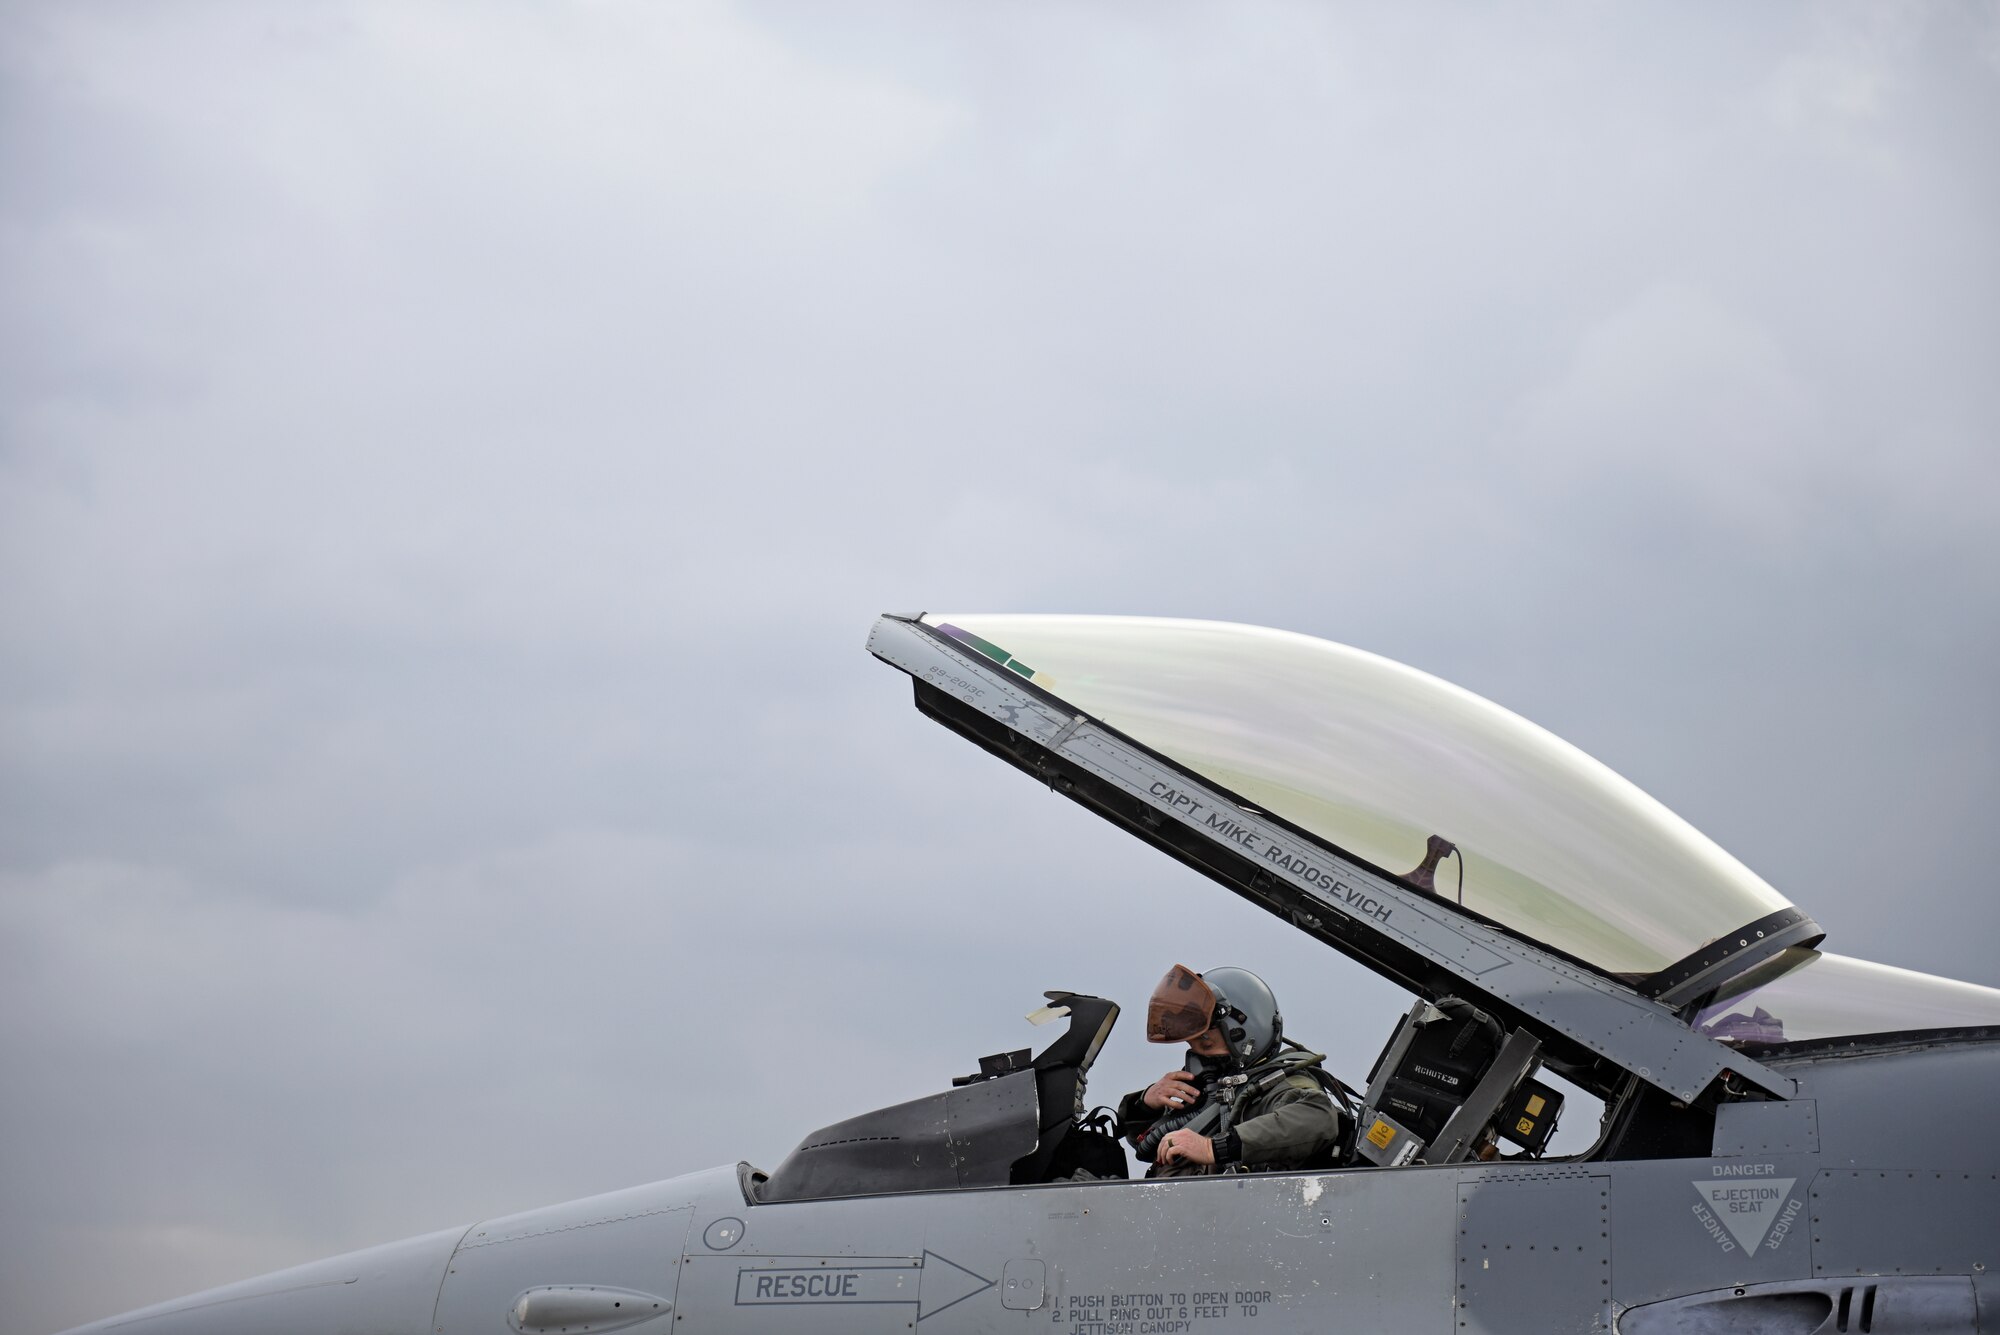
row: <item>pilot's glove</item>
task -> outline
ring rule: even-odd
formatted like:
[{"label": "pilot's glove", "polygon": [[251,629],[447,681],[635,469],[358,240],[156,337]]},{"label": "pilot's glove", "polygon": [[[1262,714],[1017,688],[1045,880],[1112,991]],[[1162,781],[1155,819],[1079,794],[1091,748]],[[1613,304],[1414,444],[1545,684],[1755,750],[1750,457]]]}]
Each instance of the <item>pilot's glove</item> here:
[{"label": "pilot's glove", "polygon": [[1164,1169],[1186,1165],[1213,1165],[1216,1161],[1215,1147],[1211,1138],[1182,1129],[1171,1132],[1161,1140],[1155,1163]]},{"label": "pilot's glove", "polygon": [[1146,1107],[1162,1111],[1182,1110],[1193,1106],[1202,1096],[1190,1073],[1180,1068],[1167,1073],[1145,1091],[1141,1098]]}]

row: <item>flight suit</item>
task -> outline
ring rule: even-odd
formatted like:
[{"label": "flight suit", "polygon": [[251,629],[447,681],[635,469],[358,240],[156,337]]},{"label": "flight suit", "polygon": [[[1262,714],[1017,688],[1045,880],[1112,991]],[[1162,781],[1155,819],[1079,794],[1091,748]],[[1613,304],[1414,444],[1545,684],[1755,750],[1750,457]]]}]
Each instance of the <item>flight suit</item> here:
[{"label": "flight suit", "polygon": [[[1340,1113],[1316,1079],[1305,1073],[1294,1073],[1249,1096],[1238,1108],[1231,1130],[1214,1137],[1216,1165],[1184,1165],[1148,1171],[1151,1176],[1206,1174],[1239,1165],[1247,1171],[1274,1171],[1331,1165],[1341,1143]],[[1136,1139],[1165,1114],[1144,1105],[1142,1089],[1125,1096],[1118,1108],[1120,1134]]]}]

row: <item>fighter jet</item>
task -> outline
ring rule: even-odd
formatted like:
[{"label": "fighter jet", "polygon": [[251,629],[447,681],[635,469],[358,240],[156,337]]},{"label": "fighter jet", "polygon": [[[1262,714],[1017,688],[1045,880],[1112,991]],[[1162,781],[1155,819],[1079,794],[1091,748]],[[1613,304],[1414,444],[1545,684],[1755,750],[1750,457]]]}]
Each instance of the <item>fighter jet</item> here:
[{"label": "fighter jet", "polygon": [[[1085,1111],[1087,1074],[1120,1014],[1111,1000],[1056,989],[1032,1017],[1063,1028],[1045,1047],[991,1055],[946,1090],[814,1130],[768,1173],[746,1163],[416,1238],[167,1303],[82,1329],[124,1335],[714,1335],[861,1332],[1250,1335],[1309,1330],[1477,1335],[1482,1332],[1969,1332],[2000,1329],[1999,992],[1826,952],[1814,919],[1657,802],[1573,747],[1478,696],[1386,659],[1302,635],[1239,625],[1120,617],[882,616],[867,648],[913,679],[916,707],[948,729],[1413,995],[1349,1108],[1339,1150],[1302,1171],[1137,1178],[1121,1141]],[[1595,1142],[1573,1156],[1548,1149],[1566,1083],[1603,1101]],[[1229,1104],[1221,1081],[1187,1115]]]}]

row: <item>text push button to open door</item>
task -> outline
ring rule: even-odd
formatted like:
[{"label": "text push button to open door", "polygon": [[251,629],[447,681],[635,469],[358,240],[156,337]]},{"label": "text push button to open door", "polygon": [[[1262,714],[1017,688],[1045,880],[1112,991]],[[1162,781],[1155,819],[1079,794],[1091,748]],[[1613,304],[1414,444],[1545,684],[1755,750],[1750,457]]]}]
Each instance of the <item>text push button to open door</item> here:
[{"label": "text push button to open door", "polygon": [[1046,1263],[1039,1259],[1016,1259],[1006,1262],[1003,1272],[1001,1290],[1003,1308],[1011,1310],[1037,1310],[1044,1304],[1046,1292]]}]

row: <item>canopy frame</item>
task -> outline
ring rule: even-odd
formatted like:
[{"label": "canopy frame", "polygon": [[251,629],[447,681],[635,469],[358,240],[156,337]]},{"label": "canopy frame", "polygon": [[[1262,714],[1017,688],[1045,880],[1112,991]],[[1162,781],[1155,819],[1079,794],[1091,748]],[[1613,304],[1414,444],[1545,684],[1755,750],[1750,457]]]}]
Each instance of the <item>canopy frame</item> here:
[{"label": "canopy frame", "polygon": [[1725,1071],[1779,1099],[1796,1093],[1795,1081],[1690,1028],[1673,1007],[1576,960],[1510,933],[1364,863],[1197,775],[911,617],[884,615],[870,631],[869,652],[913,677],[919,711],[1427,1001],[1455,994],[1540,1037],[1552,1068],[1602,1097],[1615,1092],[1628,1072],[1685,1102],[1695,1100]]}]

